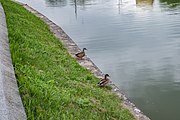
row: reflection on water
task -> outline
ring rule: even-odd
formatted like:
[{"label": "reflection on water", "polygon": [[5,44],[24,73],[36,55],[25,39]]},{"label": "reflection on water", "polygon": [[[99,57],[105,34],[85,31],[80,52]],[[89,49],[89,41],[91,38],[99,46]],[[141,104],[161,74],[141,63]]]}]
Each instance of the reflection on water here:
[{"label": "reflection on water", "polygon": [[178,7],[176,6],[180,5],[180,0],[160,0],[160,2],[165,3],[170,7]]},{"label": "reflection on water", "polygon": [[46,1],[46,5],[50,7],[62,7],[67,6],[67,0],[44,0]]},{"label": "reflection on water", "polygon": [[69,2],[70,5],[74,5],[75,3],[80,6],[92,5],[96,3],[96,0],[92,1],[94,0],[44,0],[46,1],[46,5],[52,7],[62,7],[67,6],[67,2]]},{"label": "reflection on water", "polygon": [[77,18],[77,0],[74,1],[75,6],[75,10],[76,20]]},{"label": "reflection on water", "polygon": [[99,68],[105,73],[109,73],[112,79],[125,93],[144,113],[154,120],[180,120],[179,112],[180,106],[179,102],[180,100],[180,28],[180,0],[17,0],[20,1],[25,2],[44,14],[57,24],[61,26],[69,35],[81,48],[85,47],[89,49],[88,54]]},{"label": "reflection on water", "polygon": [[136,0],[136,4],[139,5],[153,5],[154,0]]},{"label": "reflection on water", "polygon": [[[46,5],[53,7],[61,7],[69,5],[67,3],[67,0],[44,0],[46,1]],[[68,0],[69,3],[70,1],[71,5],[75,5],[74,4],[76,1],[77,5],[82,6],[89,5],[93,5],[98,2],[96,1],[98,0]],[[168,5],[172,5],[174,7],[180,5],[180,1],[178,0],[158,0],[162,3],[166,3]],[[153,5],[154,0],[136,0],[136,4],[140,4]],[[120,4],[121,3],[123,2],[121,1],[127,2],[127,0],[118,0]],[[23,1],[27,1],[29,0],[21,0]],[[18,0],[20,1],[22,1],[20,0]]]}]

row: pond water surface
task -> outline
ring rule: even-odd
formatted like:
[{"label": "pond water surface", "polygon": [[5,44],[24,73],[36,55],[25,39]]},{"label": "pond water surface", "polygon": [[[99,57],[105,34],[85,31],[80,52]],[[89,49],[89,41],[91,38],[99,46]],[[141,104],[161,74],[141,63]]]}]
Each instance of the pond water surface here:
[{"label": "pond water surface", "polygon": [[120,87],[129,98],[148,116],[153,120],[180,120],[180,44],[180,0],[17,0],[21,2],[26,3],[45,15],[54,22],[63,28],[68,35],[82,48],[85,47],[88,49],[87,54],[102,71],[111,75],[111,78],[116,85]]}]

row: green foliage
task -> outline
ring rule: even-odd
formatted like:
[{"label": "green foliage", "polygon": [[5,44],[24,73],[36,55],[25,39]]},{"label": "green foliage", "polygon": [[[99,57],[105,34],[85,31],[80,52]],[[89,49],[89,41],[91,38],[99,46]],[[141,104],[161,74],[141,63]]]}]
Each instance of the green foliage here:
[{"label": "green foliage", "polygon": [[6,13],[8,28],[10,44],[11,53],[16,75],[18,82],[20,92],[26,112],[28,120],[72,120],[90,120],[88,119],[101,120],[103,119],[107,120],[111,119],[126,120],[134,120],[133,116],[126,109],[122,108],[120,99],[116,96],[107,88],[100,88],[96,86],[98,79],[93,76],[89,71],[82,67],[77,63],[75,59],[70,56],[67,51],[59,41],[50,31],[47,25],[42,21],[23,8],[23,7],[11,1],[7,0],[0,0],[2,3]]},{"label": "green foliage", "polygon": [[160,0],[161,3],[165,3],[169,6],[168,7],[172,8],[176,7],[180,5],[180,0]]}]

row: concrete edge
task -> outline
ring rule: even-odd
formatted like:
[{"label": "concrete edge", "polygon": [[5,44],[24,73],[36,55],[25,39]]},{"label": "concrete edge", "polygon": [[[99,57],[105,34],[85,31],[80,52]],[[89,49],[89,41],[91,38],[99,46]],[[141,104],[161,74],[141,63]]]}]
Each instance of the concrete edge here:
[{"label": "concrete edge", "polygon": [[18,85],[17,87],[17,82],[15,76],[14,69],[12,63],[9,45],[8,34],[6,22],[6,18],[4,12],[4,10],[0,2],[0,120],[27,120],[26,115],[19,92]]},{"label": "concrete edge", "polygon": [[[50,29],[52,33],[53,32],[56,37],[59,38],[59,39],[67,49],[69,53],[72,57],[76,57],[74,56],[77,52],[81,51],[79,47],[77,45],[63,30],[63,29],[50,20],[45,16],[34,9],[28,5],[20,2],[15,2],[21,5],[30,12],[34,14],[36,16],[40,18],[48,25]],[[112,91],[117,95],[118,95],[121,100],[122,98],[122,105],[130,111],[134,116],[137,120],[151,120],[145,115],[144,115],[142,111],[136,107],[134,103],[132,103],[114,83],[111,83],[110,86],[112,87]],[[82,66],[86,68],[92,72],[96,77],[101,78],[103,77],[103,74],[99,68],[86,56],[83,60],[78,60],[78,63]]]}]

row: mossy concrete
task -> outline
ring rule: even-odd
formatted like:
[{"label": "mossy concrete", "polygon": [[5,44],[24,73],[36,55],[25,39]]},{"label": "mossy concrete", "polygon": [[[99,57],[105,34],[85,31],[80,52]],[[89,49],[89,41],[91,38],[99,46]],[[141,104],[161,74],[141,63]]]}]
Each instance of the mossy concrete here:
[{"label": "mossy concrete", "polygon": [[14,69],[12,63],[10,51],[9,46],[8,34],[7,29],[6,20],[3,8],[0,2],[0,120],[26,120],[26,116],[19,92],[16,79],[15,76]]},{"label": "mossy concrete", "polygon": [[[16,2],[21,5],[26,9],[32,13],[36,16],[40,18],[47,24],[48,24],[50,29],[54,34],[63,44],[67,49],[72,57],[75,57],[75,53],[79,52],[81,51],[79,47],[77,45],[63,30],[63,29],[50,20],[45,16],[34,9],[26,4],[23,4],[19,2]],[[136,107],[123,93],[114,83],[111,83],[110,85],[112,88],[112,92],[113,92],[120,97],[119,98],[123,100],[122,105],[126,108],[134,115],[137,120],[150,120],[150,118],[149,118],[141,112],[141,110]],[[92,72],[95,76],[99,78],[103,78],[103,74],[99,68],[86,56],[82,59],[84,60],[77,60],[80,65],[86,68]]]}]

